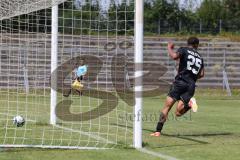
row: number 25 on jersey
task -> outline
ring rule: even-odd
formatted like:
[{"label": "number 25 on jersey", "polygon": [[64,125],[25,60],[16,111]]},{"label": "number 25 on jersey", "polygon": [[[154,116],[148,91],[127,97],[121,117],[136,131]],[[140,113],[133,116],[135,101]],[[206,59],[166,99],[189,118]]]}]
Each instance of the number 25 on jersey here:
[{"label": "number 25 on jersey", "polygon": [[188,55],[187,67],[187,71],[188,70],[192,71],[192,73],[197,75],[199,72],[201,68],[202,62],[203,61],[199,58],[195,57],[192,55]]}]

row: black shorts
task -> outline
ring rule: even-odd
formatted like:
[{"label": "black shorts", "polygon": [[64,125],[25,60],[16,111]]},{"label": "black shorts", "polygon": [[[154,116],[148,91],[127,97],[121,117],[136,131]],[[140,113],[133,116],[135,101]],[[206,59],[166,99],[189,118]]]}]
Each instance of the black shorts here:
[{"label": "black shorts", "polygon": [[188,82],[180,78],[177,78],[173,83],[168,94],[168,96],[172,98],[177,101],[180,100],[184,101],[183,102],[185,107],[188,108],[189,108],[188,104],[190,100],[194,95],[195,89],[195,82]]}]

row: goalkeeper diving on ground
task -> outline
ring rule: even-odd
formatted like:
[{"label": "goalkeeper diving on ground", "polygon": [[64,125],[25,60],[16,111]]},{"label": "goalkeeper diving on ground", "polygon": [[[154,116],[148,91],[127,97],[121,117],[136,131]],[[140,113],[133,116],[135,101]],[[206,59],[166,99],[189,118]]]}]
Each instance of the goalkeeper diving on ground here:
[{"label": "goalkeeper diving on ground", "polygon": [[63,95],[66,97],[67,97],[71,94],[72,90],[74,90],[80,95],[78,96],[82,96],[83,95],[83,91],[82,91],[84,87],[83,83],[82,82],[87,72],[87,66],[84,61],[84,59],[81,59],[80,62],[79,66],[76,67],[73,71],[74,75],[73,82],[71,85],[71,89],[68,90],[70,91],[66,92],[68,93]]},{"label": "goalkeeper diving on ground", "polygon": [[174,104],[178,101],[178,102],[175,114],[177,116],[181,116],[191,109],[196,112],[197,106],[195,98],[193,98],[195,90],[195,85],[196,81],[204,76],[204,64],[203,59],[197,50],[199,45],[199,39],[195,37],[190,37],[187,41],[187,47],[180,47],[175,53],[174,48],[174,44],[170,42],[168,44],[168,53],[170,57],[174,60],[179,61],[178,73],[171,87],[167,97],[163,108],[161,111],[159,120],[157,124],[156,131],[150,135],[159,137],[163,128],[165,122],[166,122],[168,114]]}]

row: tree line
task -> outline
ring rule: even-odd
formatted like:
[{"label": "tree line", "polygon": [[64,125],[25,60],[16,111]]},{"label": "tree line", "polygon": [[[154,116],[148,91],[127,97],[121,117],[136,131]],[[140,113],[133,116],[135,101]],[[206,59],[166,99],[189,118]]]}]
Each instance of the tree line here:
[{"label": "tree line", "polygon": [[200,7],[195,10],[189,10],[189,7],[181,8],[179,6],[178,1],[174,0],[170,2],[167,0],[155,0],[152,4],[148,2],[145,5],[145,11],[144,15],[145,21],[145,30],[149,32],[158,33],[173,33],[177,32],[188,33],[201,33],[216,34],[224,31],[229,32],[240,32],[240,0],[205,0],[201,3]]}]

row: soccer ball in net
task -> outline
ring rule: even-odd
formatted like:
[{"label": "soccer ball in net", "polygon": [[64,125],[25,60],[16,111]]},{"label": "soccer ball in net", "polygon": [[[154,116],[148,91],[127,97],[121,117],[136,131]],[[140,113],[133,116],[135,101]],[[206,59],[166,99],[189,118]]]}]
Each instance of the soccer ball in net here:
[{"label": "soccer ball in net", "polygon": [[25,119],[21,116],[15,116],[13,119],[13,124],[17,126],[18,127],[22,127],[25,123]]}]

